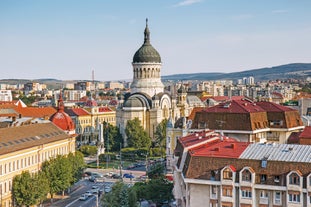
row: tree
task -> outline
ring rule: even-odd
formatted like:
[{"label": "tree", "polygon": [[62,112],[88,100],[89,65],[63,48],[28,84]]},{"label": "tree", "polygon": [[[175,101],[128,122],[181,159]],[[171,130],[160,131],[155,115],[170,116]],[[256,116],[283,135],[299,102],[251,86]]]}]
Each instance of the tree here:
[{"label": "tree", "polygon": [[174,198],[174,197],[172,193],[173,187],[173,183],[169,182],[166,178],[162,177],[155,179],[151,179],[147,184],[144,189],[145,194],[145,198],[143,199],[150,200],[151,200],[157,204],[160,204],[164,202],[164,201],[168,201]]},{"label": "tree", "polygon": [[53,194],[62,191],[64,195],[64,190],[70,187],[71,184],[73,179],[72,176],[72,167],[69,161],[65,156],[59,155],[55,158],[53,158],[48,161],[45,161],[42,165],[42,170],[45,174],[48,180],[49,186],[49,191],[51,195],[51,199],[53,199]]},{"label": "tree", "polygon": [[121,182],[117,182],[112,188],[112,191],[106,194],[105,195],[103,198],[103,207],[137,207],[136,192],[131,190],[125,183]]},{"label": "tree", "polygon": [[46,196],[48,191],[47,181],[43,174],[41,173],[30,174],[29,171],[23,171],[22,174],[15,176],[13,180],[12,190],[13,192],[13,198],[15,202],[18,206],[30,206],[39,204]]},{"label": "tree", "polygon": [[153,165],[152,165],[149,170],[147,174],[148,174],[148,177],[152,179],[157,178],[164,176],[164,172],[165,168],[163,164],[164,163],[157,163]]},{"label": "tree", "polygon": [[84,146],[81,146],[79,150],[86,156],[93,156],[97,154],[97,146],[86,145],[82,145]]},{"label": "tree", "polygon": [[166,128],[168,120],[166,119],[163,120],[157,125],[155,133],[155,139],[156,145],[157,145],[161,148],[166,148]]},{"label": "tree", "polygon": [[120,143],[122,147],[123,145],[123,138],[121,133],[120,132],[119,128],[116,126],[111,125],[110,123],[105,122],[103,123],[104,127],[103,132],[105,138],[106,148],[107,150],[108,148],[108,141],[109,143],[109,151],[111,151],[115,152],[120,150]]},{"label": "tree", "polygon": [[139,148],[146,147],[150,147],[151,143],[151,140],[147,133],[143,128],[141,125],[140,121],[137,117],[132,120],[129,120],[127,123],[125,130],[126,136],[127,134],[128,146],[130,147]]},{"label": "tree", "polygon": [[69,163],[71,164],[72,174],[72,179],[71,184],[76,182],[77,181],[82,177],[83,171],[85,167],[84,157],[82,153],[78,151],[74,152],[76,153],[69,153],[67,158],[69,159]]},{"label": "tree", "polygon": [[125,185],[124,184],[121,188],[119,196],[120,198],[120,207],[129,207],[129,202],[128,191],[128,187]]}]

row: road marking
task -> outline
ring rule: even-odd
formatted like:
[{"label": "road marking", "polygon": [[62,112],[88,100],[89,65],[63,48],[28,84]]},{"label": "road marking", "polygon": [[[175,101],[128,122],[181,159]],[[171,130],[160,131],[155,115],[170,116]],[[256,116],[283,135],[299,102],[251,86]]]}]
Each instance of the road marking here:
[{"label": "road marking", "polygon": [[72,206],[71,205],[79,200],[79,198],[75,200],[65,206],[66,207]]}]

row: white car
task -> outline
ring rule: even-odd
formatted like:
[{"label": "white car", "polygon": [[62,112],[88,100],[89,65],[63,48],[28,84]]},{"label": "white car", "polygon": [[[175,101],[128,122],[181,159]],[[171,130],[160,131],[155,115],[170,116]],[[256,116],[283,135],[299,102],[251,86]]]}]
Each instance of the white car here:
[{"label": "white car", "polygon": [[92,186],[92,188],[91,192],[94,194],[98,193],[99,191],[99,187],[97,186]]},{"label": "white car", "polygon": [[87,197],[93,196],[92,192],[91,191],[87,191],[86,190],[85,195],[89,196]]},{"label": "white car", "polygon": [[82,194],[79,198],[79,200],[84,201],[88,199],[88,195],[84,194]]}]

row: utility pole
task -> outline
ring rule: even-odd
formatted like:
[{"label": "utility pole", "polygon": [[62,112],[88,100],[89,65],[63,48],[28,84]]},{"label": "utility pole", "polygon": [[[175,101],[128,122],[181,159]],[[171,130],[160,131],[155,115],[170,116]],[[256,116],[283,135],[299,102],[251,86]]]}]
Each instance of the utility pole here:
[{"label": "utility pole", "polygon": [[122,156],[121,149],[122,145],[120,142],[120,174],[121,180],[123,180],[122,173]]},{"label": "utility pole", "polygon": [[108,169],[109,155],[109,143],[108,128],[108,124],[109,123],[105,122],[105,135],[107,143],[107,149],[106,164],[106,169]]}]

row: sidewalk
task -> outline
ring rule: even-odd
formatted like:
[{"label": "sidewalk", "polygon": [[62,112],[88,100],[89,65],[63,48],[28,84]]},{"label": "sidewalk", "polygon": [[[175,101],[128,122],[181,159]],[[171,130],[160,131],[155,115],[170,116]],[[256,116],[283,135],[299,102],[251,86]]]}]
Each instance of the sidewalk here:
[{"label": "sidewalk", "polygon": [[56,194],[53,198],[53,202],[51,204],[51,199],[47,199],[47,200],[43,202],[42,207],[48,207],[54,205],[58,205],[56,204],[69,197],[70,197],[70,194],[77,190],[82,186],[82,181],[84,180],[79,180],[79,181],[74,184],[74,185],[70,187],[70,191],[69,193],[65,193],[65,195],[64,196]]}]

